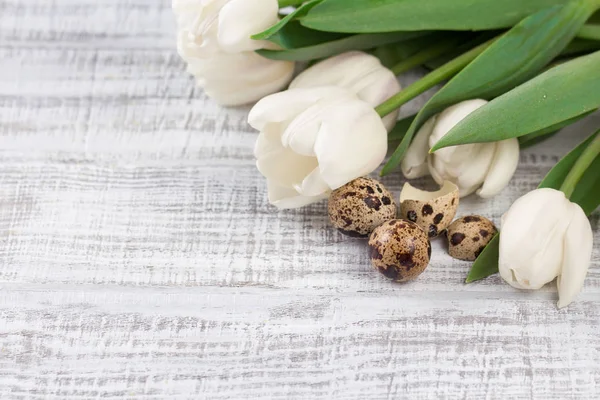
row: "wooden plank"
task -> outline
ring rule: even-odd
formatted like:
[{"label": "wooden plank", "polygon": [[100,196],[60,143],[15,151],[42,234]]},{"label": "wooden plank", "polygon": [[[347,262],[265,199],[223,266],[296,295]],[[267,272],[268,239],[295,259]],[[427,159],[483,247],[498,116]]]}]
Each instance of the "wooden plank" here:
[{"label": "wooden plank", "polygon": [[[0,0],[0,325],[0,399],[189,399],[322,399],[463,398],[568,399],[600,397],[600,340],[597,335],[600,306],[600,248],[595,245],[592,266],[581,298],[567,310],[557,311],[553,286],[532,294],[516,291],[496,277],[469,286],[462,284],[470,263],[454,261],[445,254],[443,240],[435,241],[433,263],[417,281],[404,285],[391,284],[370,268],[363,242],[345,238],[327,226],[325,203],[279,213],[267,203],[265,181],[255,169],[252,149],[256,135],[246,123],[248,107],[224,109],[207,99],[187,74],[174,49],[174,27],[169,2],[154,0],[27,0]],[[498,221],[512,201],[532,188],[560,157],[600,123],[598,114],[540,145],[522,152],[518,173],[503,194],[487,202],[473,197],[463,200],[460,214],[479,213]],[[403,181],[397,172],[383,181],[398,196]],[[431,91],[403,108],[405,116],[422,106]],[[592,218],[596,242],[600,240],[598,212]],[[401,77],[404,86],[418,77],[418,73]],[[418,183],[432,188],[430,179]]]}]

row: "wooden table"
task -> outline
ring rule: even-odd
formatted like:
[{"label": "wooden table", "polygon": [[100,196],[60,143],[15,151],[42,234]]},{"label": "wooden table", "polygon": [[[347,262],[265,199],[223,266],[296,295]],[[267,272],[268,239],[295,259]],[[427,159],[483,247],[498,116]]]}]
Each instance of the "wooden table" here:
[{"label": "wooden table", "polygon": [[[5,399],[370,399],[526,399],[588,399],[600,397],[600,254],[599,213],[592,217],[597,242],[584,291],[569,309],[557,311],[555,287],[532,293],[517,292],[496,277],[472,285],[463,284],[470,263],[452,260],[436,240],[431,265],[417,281],[404,285],[392,284],[371,269],[364,242],[346,238],[328,227],[324,203],[296,211],[278,212],[266,202],[266,183],[256,170],[251,150],[257,134],[246,124],[248,108],[221,109],[194,86],[174,48],[174,22],[167,0],[0,0],[0,398]],[[465,199],[459,214],[480,213],[497,221],[514,199],[534,188],[551,166],[600,122],[597,115],[542,144],[522,152],[518,173],[502,195],[486,202],[473,197]],[[398,172],[383,181],[398,195],[403,180]],[[421,97],[404,110],[405,115],[424,103]]]}]

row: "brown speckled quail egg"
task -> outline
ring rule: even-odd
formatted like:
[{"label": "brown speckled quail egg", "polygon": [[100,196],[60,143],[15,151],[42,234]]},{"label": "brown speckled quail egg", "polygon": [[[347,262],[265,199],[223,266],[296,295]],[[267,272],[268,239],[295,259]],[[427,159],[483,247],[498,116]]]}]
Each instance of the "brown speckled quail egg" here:
[{"label": "brown speckled quail egg", "polygon": [[384,223],[376,228],[372,233],[369,240],[370,259],[373,267],[389,279],[398,282],[413,280],[423,272],[429,263],[431,255],[431,246],[427,234],[417,224],[405,220],[395,219]]},{"label": "brown speckled quail egg", "polygon": [[354,180],[332,192],[329,198],[328,211],[330,222],[342,233],[349,236],[366,238],[377,226],[388,220],[396,218],[397,206],[391,193],[379,182],[373,179],[362,177]]},{"label": "brown speckled quail egg", "polygon": [[481,253],[497,232],[495,225],[488,219],[480,216],[474,215],[460,218],[456,220],[448,227],[447,234],[449,249],[449,254],[454,258],[467,261],[474,261]]},{"label": "brown speckled quail egg", "polygon": [[415,223],[425,230],[430,238],[436,237],[446,229],[452,221],[456,214],[459,203],[459,189],[453,182],[446,181],[440,190],[431,192],[420,190],[407,183],[403,187],[400,197],[400,216],[403,218]]}]

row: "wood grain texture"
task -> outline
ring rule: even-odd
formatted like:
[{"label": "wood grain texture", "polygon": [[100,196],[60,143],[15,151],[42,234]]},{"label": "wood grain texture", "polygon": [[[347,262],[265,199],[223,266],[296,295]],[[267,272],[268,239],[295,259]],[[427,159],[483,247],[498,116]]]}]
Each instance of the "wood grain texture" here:
[{"label": "wood grain texture", "polygon": [[[392,284],[371,270],[363,242],[343,237],[327,227],[325,203],[294,211],[278,212],[267,204],[265,182],[255,169],[252,150],[256,135],[245,122],[248,108],[222,109],[205,97],[187,74],[174,49],[174,25],[168,2],[159,0],[0,0],[0,399],[398,399],[588,399],[600,397],[600,247],[595,245],[592,266],[582,295],[568,310],[557,311],[553,286],[536,293],[517,292],[496,277],[468,286],[462,284],[470,264],[450,259],[437,240],[431,265],[417,281],[403,285]],[[497,222],[513,200],[533,188],[557,160],[600,123],[596,114],[541,145],[522,152],[518,173],[503,194],[487,202],[471,197],[462,202],[460,214],[481,213]],[[397,196],[403,182],[399,172],[384,180]],[[415,112],[427,96],[414,100],[402,113]],[[592,218],[596,243],[600,242],[598,212]],[[401,77],[404,84],[415,77]]]}]

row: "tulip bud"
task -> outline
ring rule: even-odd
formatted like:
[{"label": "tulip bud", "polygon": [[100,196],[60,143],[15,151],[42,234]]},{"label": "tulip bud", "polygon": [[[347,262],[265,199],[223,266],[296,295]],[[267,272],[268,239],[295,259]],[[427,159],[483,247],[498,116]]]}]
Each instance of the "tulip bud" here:
[{"label": "tulip bud", "polygon": [[[358,51],[351,51],[327,59],[307,69],[297,76],[290,84],[290,88],[304,88],[324,86],[338,86],[352,91],[362,100],[375,107],[399,92],[402,88],[393,72],[382,65],[379,59],[366,53]],[[392,129],[396,122],[400,110],[398,109],[382,119],[388,131]]]},{"label": "tulip bud", "polygon": [[214,98],[223,105],[239,105],[255,101],[267,95],[282,89],[291,79],[294,69],[294,62],[269,60],[256,54],[254,50],[274,47],[270,42],[252,40],[250,36],[266,29],[278,21],[278,0],[173,0],[172,6],[177,18],[178,30],[178,53],[188,64],[188,71],[196,77],[198,84],[204,88],[207,95]]},{"label": "tulip bud", "polygon": [[517,168],[519,157],[519,147],[518,140],[514,138],[497,142],[461,145],[441,149],[430,155],[429,150],[456,125],[474,111],[488,102],[477,99],[462,102],[450,107],[427,121],[417,133],[402,162],[402,171],[406,178],[413,179],[430,174],[440,186],[445,181],[451,181],[459,187],[461,198],[475,192],[482,198],[490,198],[499,193],[509,182]]},{"label": "tulip bud", "polygon": [[581,207],[567,199],[563,192],[547,188],[532,191],[515,201],[509,210],[503,215],[499,249],[499,270],[503,279],[512,286],[521,289],[538,289],[557,278],[559,298],[558,307],[562,308],[570,304],[581,290],[590,264],[593,245],[593,234],[590,223]]},{"label": "tulip bud", "polygon": [[326,198],[331,191],[376,169],[384,159],[387,149],[387,133],[381,119],[371,105],[359,99],[353,92],[337,87],[292,89],[271,95],[258,102],[250,112],[248,124],[260,131],[255,148],[258,170],[267,178],[269,202],[279,208],[297,208]]}]

